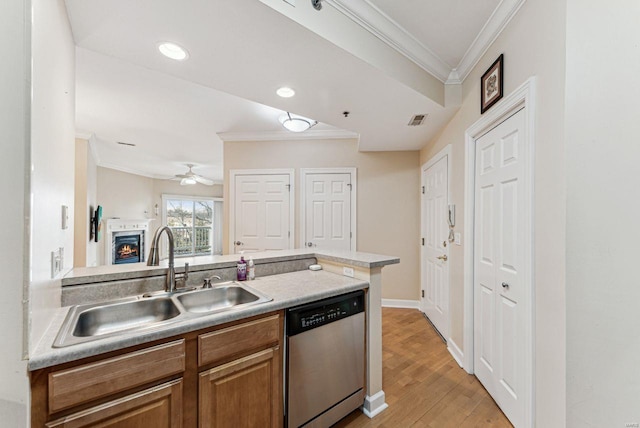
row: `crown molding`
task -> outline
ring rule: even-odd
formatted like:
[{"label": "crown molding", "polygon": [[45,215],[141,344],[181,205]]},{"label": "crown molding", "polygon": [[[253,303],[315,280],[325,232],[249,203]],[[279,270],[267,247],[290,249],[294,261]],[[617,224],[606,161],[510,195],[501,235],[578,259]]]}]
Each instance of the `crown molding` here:
[{"label": "crown molding", "polygon": [[452,68],[427,47],[422,44],[401,26],[378,8],[367,0],[324,0],[346,16],[425,70],[444,83],[447,79]]},{"label": "crown molding", "polygon": [[515,15],[526,0],[502,0],[487,21],[471,45],[454,71],[458,73],[461,81],[464,81],[469,74],[489,48]]},{"label": "crown molding", "polygon": [[323,0],[368,31],[444,83],[449,84],[461,84],[521,7],[525,0],[502,0],[489,18],[464,55],[457,67],[453,69],[437,55],[417,40],[400,25],[379,9],[368,0]]},{"label": "crown molding", "polygon": [[354,132],[338,130],[310,130],[298,133],[286,131],[262,132],[233,132],[217,133],[218,137],[225,142],[244,141],[278,141],[330,139],[354,139],[359,140],[359,134]]}]

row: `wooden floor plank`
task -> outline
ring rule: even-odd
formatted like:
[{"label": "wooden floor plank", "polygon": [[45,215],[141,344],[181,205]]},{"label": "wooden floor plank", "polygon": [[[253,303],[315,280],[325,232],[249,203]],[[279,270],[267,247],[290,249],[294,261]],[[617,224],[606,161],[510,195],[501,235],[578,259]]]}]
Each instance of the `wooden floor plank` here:
[{"label": "wooden floor plank", "polygon": [[477,379],[459,367],[436,332],[419,311],[406,309],[384,308],[382,314],[383,340],[383,387],[389,408],[371,420],[359,410],[353,412],[334,426],[338,428],[393,428],[404,427],[427,428],[466,427],[511,427],[510,423]]}]

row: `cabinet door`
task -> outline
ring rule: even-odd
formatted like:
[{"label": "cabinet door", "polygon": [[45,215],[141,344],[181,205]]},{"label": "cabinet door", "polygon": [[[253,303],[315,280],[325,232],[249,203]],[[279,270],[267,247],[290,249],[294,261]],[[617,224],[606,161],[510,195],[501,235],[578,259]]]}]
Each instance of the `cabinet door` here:
[{"label": "cabinet door", "polygon": [[199,424],[200,428],[243,427],[282,427],[281,411],[282,405],[281,372],[280,353],[279,348],[275,347],[248,356],[214,368],[200,374],[199,385]]},{"label": "cabinet door", "polygon": [[142,391],[62,418],[45,425],[50,428],[112,427],[125,428],[147,428],[151,427],[158,428],[174,428],[182,426],[182,380],[180,379],[151,388]]}]

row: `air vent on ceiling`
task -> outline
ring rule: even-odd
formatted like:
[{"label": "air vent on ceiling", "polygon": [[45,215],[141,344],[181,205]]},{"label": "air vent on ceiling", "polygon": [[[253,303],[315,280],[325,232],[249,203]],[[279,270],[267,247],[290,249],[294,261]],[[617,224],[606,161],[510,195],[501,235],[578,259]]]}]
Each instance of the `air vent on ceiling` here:
[{"label": "air vent on ceiling", "polygon": [[417,126],[422,125],[427,116],[427,114],[418,114],[413,116],[408,124],[408,126]]}]

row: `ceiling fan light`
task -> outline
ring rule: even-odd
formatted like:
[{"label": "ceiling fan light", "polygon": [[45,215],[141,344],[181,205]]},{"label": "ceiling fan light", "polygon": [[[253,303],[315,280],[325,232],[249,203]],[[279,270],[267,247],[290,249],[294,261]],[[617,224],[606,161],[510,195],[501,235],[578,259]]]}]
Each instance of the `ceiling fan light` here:
[{"label": "ceiling fan light", "polygon": [[192,177],[186,177],[181,180],[180,185],[184,186],[187,185],[194,185],[196,184],[196,180]]},{"label": "ceiling fan light", "polygon": [[290,114],[292,113],[287,113],[279,118],[280,123],[288,130],[292,132],[303,132],[316,125],[317,121],[300,116]]}]

